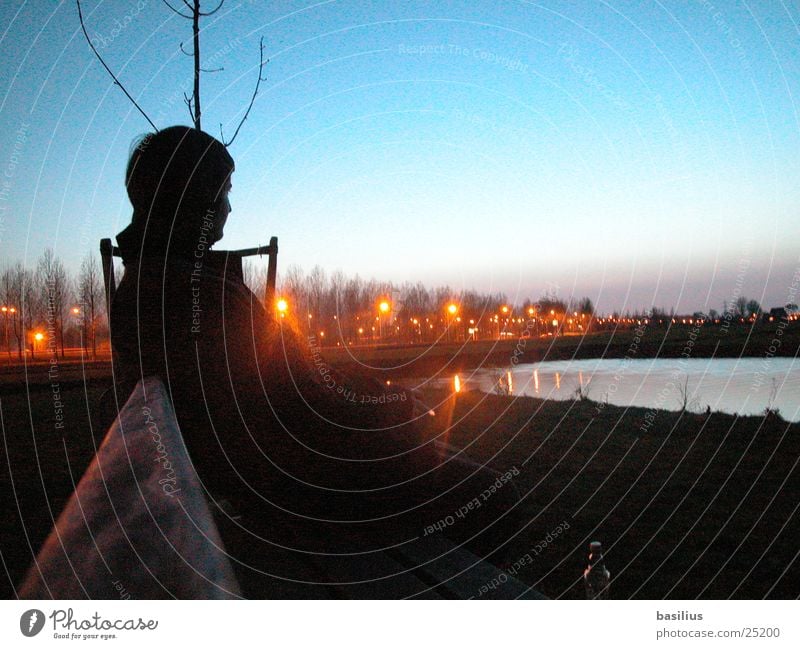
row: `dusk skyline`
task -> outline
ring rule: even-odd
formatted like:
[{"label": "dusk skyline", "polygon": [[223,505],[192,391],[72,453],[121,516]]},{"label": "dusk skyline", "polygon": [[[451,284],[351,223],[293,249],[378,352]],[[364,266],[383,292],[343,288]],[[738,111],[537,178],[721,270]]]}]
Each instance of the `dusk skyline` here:
[{"label": "dusk skyline", "polygon": [[[203,75],[204,129],[213,135],[233,132],[246,106],[257,74],[259,37],[264,36],[267,80],[231,152],[237,163],[231,198],[233,209],[221,247],[238,249],[280,237],[279,277],[292,264],[401,283],[407,281],[503,293],[516,302],[554,290],[562,297],[587,295],[605,312],[674,306],[679,312],[716,309],[743,293],[769,308],[789,301],[798,268],[800,120],[792,88],[800,87],[800,66],[793,55],[800,19],[797,8],[702,1],[678,8],[624,3],[397,3],[230,3],[203,24],[202,61],[225,70]],[[0,151],[0,254],[6,264],[21,261],[30,267],[48,246],[73,270],[102,237],[113,236],[129,223],[131,211],[122,182],[131,142],[149,126],[113,83],[83,40],[74,1],[53,8],[27,3],[2,6],[0,49],[8,71],[0,84],[0,123],[5,134]],[[181,94],[191,83],[191,61],[178,50],[191,28],[158,1],[118,3],[82,2],[89,32],[108,63],[158,126],[190,122]]]}]

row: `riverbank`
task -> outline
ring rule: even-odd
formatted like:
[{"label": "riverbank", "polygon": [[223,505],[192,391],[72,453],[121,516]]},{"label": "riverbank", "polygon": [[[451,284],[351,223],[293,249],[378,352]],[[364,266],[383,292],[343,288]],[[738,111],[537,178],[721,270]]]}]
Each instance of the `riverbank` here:
[{"label": "riverbank", "polygon": [[773,323],[759,324],[752,327],[738,326],[702,326],[645,327],[594,333],[583,336],[568,335],[555,337],[476,341],[419,346],[391,346],[348,348],[324,347],[323,352],[330,362],[346,370],[370,371],[379,378],[426,377],[484,367],[496,367],[511,369],[517,364],[570,359],[623,358],[638,359],[687,357],[691,358],[796,357],[800,351],[800,323],[794,322],[786,326]]},{"label": "riverbank", "polygon": [[[475,341],[426,345],[391,345],[320,348],[326,360],[346,372],[364,372],[383,380],[416,377],[429,377],[485,367],[513,368],[516,364],[558,360],[605,358],[678,358],[687,353],[690,358],[795,357],[800,353],[800,323],[793,322],[784,328],[775,323],[759,324],[752,327],[734,325],[726,329],[720,326],[692,327],[682,325],[673,327],[645,327],[635,330],[606,331],[579,336],[567,335],[555,337]],[[30,390],[48,389],[53,381],[51,364],[40,358],[36,363],[26,365],[0,364],[0,394],[10,394],[26,387]],[[96,386],[111,378],[111,362],[107,356],[94,361],[69,360],[57,362],[58,378],[62,386],[78,386],[87,381]]]},{"label": "riverbank", "polygon": [[[795,554],[800,522],[798,518],[800,427],[772,416],[766,418],[707,415],[606,406],[589,401],[545,401],[468,392],[454,396],[448,391],[427,390],[423,396],[436,412],[427,432],[473,459],[513,478],[503,489],[514,489],[523,499],[502,521],[486,529],[479,540],[505,574],[516,576],[550,597],[581,598],[580,578],[591,539],[605,544],[607,563],[614,577],[612,595],[618,598],[794,598],[800,595],[800,569]],[[8,599],[86,467],[105,433],[99,426],[98,405],[103,385],[63,389],[58,413],[52,394],[44,390],[0,396],[4,441],[0,468],[1,514],[6,524],[0,529],[0,549],[6,574],[0,594]],[[448,533],[459,535],[463,519],[454,514]],[[475,597],[488,596],[488,589],[476,589]]]}]

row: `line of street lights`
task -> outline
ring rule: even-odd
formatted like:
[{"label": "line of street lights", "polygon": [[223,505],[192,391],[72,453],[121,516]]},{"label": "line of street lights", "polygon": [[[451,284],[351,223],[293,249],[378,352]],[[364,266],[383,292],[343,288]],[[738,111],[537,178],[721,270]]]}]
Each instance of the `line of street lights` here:
[{"label": "line of street lights", "polygon": [[[585,331],[585,314],[574,313],[572,318],[568,312],[557,312],[554,308],[539,314],[534,307],[528,307],[527,312],[528,318],[527,323],[535,323],[535,334],[539,334],[542,325],[550,336],[568,325],[576,331]],[[376,315],[374,319],[378,327],[363,322],[358,322],[356,331],[360,342],[365,333],[373,339],[384,340],[389,322],[387,318],[392,312],[392,302],[387,298],[380,298],[376,304]],[[505,329],[510,325],[526,325],[526,319],[521,316],[514,317],[512,306],[502,305],[497,314],[488,316],[489,323],[496,326],[496,339],[513,333]],[[452,333],[454,323],[461,323],[460,307],[456,302],[451,301],[444,306],[445,341],[451,342],[454,337]],[[409,321],[414,337],[423,336],[423,329],[433,332],[434,323],[428,318],[410,317]],[[480,322],[470,318],[465,334],[467,340],[477,340]],[[277,314],[282,318],[286,316],[289,306],[287,298],[278,298],[275,304]],[[310,333],[312,314],[308,312],[308,328]],[[321,330],[317,334],[324,339],[325,332]],[[400,331],[399,324],[395,330]],[[360,321],[360,317],[355,318]]]},{"label": "line of street lights", "polygon": [[[11,355],[10,341],[8,327],[8,321],[9,317],[14,317],[17,312],[16,306],[6,305],[0,306],[0,312],[3,316],[4,326],[4,341],[9,360]],[[33,341],[31,345],[31,354],[34,355],[36,351],[36,344],[42,342],[45,338],[45,334],[41,331],[31,331]],[[77,306],[70,307],[70,313],[76,317],[81,315],[81,309]]]}]

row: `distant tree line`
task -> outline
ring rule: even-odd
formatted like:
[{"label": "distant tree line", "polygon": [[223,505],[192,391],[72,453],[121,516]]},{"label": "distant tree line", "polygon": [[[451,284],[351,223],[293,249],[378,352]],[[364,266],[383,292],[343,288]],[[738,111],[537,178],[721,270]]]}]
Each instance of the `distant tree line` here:
[{"label": "distant tree line", "polygon": [[[594,321],[594,305],[589,297],[563,300],[548,292],[537,300],[528,298],[514,305],[504,293],[483,293],[473,290],[455,290],[448,285],[428,287],[419,282],[396,283],[345,276],[340,270],[330,274],[317,265],[306,274],[297,266],[290,266],[281,276],[277,293],[287,306],[287,316],[294,318],[303,332],[314,336],[321,345],[341,345],[383,343],[414,343],[449,342],[505,337],[554,335],[558,333],[587,331]],[[245,262],[245,280],[257,295],[263,295],[266,278],[265,271]]]},{"label": "distant tree line", "polygon": [[[283,300],[287,311],[278,313],[277,305],[266,305],[278,317],[293,318],[301,330],[322,345],[338,345],[451,342],[512,337],[538,337],[586,333],[603,329],[634,326],[646,320],[651,324],[682,324],[686,319],[714,324],[722,321],[746,323],[761,320],[762,309],[756,300],[743,296],[723,305],[721,313],[714,310],[682,316],[658,307],[626,314],[599,315],[590,297],[564,299],[551,292],[513,304],[504,293],[483,293],[472,290],[455,290],[448,286],[427,287],[419,282],[396,283],[345,276],[340,270],[329,274],[318,265],[305,274],[299,266],[291,266],[279,276],[278,297]],[[9,359],[38,354],[64,357],[69,349],[77,348],[94,359],[100,349],[108,349],[108,326],[101,267],[95,254],[86,254],[77,273],[70,274],[51,249],[47,248],[31,270],[19,262],[0,270],[0,306],[2,310],[2,348]],[[243,268],[246,282],[261,299],[266,285],[266,270],[246,259]]]},{"label": "distant tree line", "polygon": [[96,257],[90,253],[83,259],[78,274],[72,277],[49,247],[43,253],[33,269],[26,268],[20,261],[0,270],[0,301],[3,350],[8,357],[15,355],[20,361],[26,353],[34,357],[41,352],[64,357],[68,347],[80,347],[96,358],[99,340],[106,337],[108,330],[101,270]]}]

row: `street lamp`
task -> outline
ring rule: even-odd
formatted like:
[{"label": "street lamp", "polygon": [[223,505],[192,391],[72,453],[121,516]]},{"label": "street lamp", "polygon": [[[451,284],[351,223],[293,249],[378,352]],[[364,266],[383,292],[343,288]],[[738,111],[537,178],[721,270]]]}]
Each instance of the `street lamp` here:
[{"label": "street lamp", "polygon": [[7,352],[10,360],[10,349],[8,335],[8,307],[4,305],[0,309],[2,312],[4,320],[4,336],[5,344],[7,348]]},{"label": "street lamp", "polygon": [[82,356],[84,348],[83,346],[84,334],[81,330],[81,323],[80,319],[81,311],[78,306],[73,306],[70,310],[71,315],[75,317],[76,326],[78,330],[80,346],[81,354]]},{"label": "street lamp", "polygon": [[446,312],[447,310],[448,317],[446,325],[447,329],[448,337],[448,342],[450,339],[450,327],[452,323],[452,319],[458,311],[458,306],[454,303],[450,303],[447,307]]},{"label": "street lamp", "polygon": [[379,314],[378,318],[379,322],[379,338],[381,339],[383,338],[383,334],[382,330],[383,326],[383,319],[380,315],[389,313],[390,309],[390,305],[387,300],[383,300],[378,304]]},{"label": "street lamp", "polygon": [[40,332],[36,332],[33,336],[34,341],[31,348],[31,358],[33,359],[35,355],[36,343],[40,343],[44,339],[44,335]]},{"label": "street lamp", "polygon": [[8,331],[8,318],[9,310],[13,315],[14,311],[14,308],[3,305],[0,309],[2,311],[4,322],[4,335],[5,345],[7,349],[7,354],[10,362],[11,355]]}]

